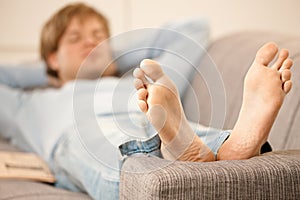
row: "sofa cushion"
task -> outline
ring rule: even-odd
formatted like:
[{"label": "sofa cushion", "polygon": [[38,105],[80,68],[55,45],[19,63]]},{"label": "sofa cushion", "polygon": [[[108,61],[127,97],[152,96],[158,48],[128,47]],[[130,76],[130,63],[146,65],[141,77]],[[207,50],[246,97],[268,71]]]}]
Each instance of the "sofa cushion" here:
[{"label": "sofa cushion", "polygon": [[0,200],[8,199],[29,200],[41,200],[39,199],[48,200],[84,200],[90,200],[90,196],[89,198],[86,194],[72,192],[65,190],[56,188],[50,185],[32,181],[22,180],[10,180],[0,179]]}]

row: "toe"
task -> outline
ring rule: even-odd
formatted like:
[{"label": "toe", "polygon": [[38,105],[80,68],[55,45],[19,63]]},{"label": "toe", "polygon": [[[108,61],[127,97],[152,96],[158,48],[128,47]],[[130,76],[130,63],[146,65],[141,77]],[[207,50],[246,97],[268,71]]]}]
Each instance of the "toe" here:
[{"label": "toe", "polygon": [[273,60],[276,55],[278,51],[278,48],[276,44],[272,42],[270,42],[261,47],[258,51],[256,55],[255,62],[259,63],[257,64],[261,64],[265,66],[266,66]]},{"label": "toe", "polygon": [[282,49],[280,52],[278,57],[276,61],[273,65],[272,68],[276,69],[276,70],[280,69],[285,60],[288,58],[289,54],[288,50],[286,49]]},{"label": "toe", "polygon": [[280,68],[280,72],[281,72],[286,69],[290,69],[291,68],[293,64],[293,60],[289,58],[287,58],[283,63],[281,67]]},{"label": "toe", "polygon": [[142,88],[145,88],[145,86],[142,80],[137,78],[135,78],[134,81],[134,87],[138,90]]},{"label": "toe", "polygon": [[144,73],[143,70],[139,69],[141,68],[136,68],[133,72],[133,76],[138,79],[140,79],[143,83],[143,85],[145,85],[149,83],[149,82],[146,78]]},{"label": "toe", "polygon": [[289,80],[283,83],[283,90],[286,94],[291,90],[292,86],[292,82],[293,81]]},{"label": "toe", "polygon": [[144,59],[140,64],[140,66],[144,73],[150,78],[154,81],[156,81],[161,77],[162,77],[164,73],[163,72],[159,64],[156,62],[152,60],[148,59]]},{"label": "toe", "polygon": [[138,99],[141,100],[146,101],[148,93],[147,90],[142,88],[143,89],[139,89],[138,92]]},{"label": "toe", "polygon": [[138,100],[138,105],[141,111],[145,113],[147,112],[148,108],[147,103],[146,102],[142,100]]},{"label": "toe", "polygon": [[282,82],[285,82],[291,79],[291,71],[288,69],[284,69],[281,74],[281,78]]},{"label": "toe", "polygon": [[176,86],[172,80],[165,74],[164,73],[161,67],[158,63],[154,61],[149,59],[146,59],[142,61],[140,67],[144,74],[153,81],[153,84],[162,86],[168,89],[174,93],[176,95],[178,95],[178,92]]}]

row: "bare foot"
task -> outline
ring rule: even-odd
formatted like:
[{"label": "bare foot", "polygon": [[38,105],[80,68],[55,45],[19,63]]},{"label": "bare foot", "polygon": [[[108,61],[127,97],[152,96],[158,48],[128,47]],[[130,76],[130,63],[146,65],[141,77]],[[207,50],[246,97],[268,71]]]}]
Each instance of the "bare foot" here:
[{"label": "bare foot", "polygon": [[260,154],[261,147],[267,140],[271,128],[276,118],[282,104],[285,96],[290,90],[292,86],[290,69],[293,63],[288,57],[289,52],[285,49],[281,50],[277,59],[273,65],[269,67],[268,66],[278,52],[278,47],[273,43],[267,43],[258,50],[256,57],[245,78],[244,83],[244,88],[243,101],[238,120],[229,138],[224,143],[219,150],[218,157],[219,160],[237,159],[246,159]]},{"label": "bare foot", "polygon": [[[197,137],[189,125],[182,108],[178,92],[175,85],[163,72],[160,66],[154,61],[146,59],[141,62],[140,67],[134,71],[135,82],[135,86],[138,91],[138,104],[140,108],[146,115],[148,119],[158,132],[162,142],[162,148],[161,148],[163,156],[167,159],[174,160],[178,159],[188,161],[210,161],[214,160],[214,155],[206,145],[202,142],[198,136]],[[153,83],[146,78],[147,76]]]}]

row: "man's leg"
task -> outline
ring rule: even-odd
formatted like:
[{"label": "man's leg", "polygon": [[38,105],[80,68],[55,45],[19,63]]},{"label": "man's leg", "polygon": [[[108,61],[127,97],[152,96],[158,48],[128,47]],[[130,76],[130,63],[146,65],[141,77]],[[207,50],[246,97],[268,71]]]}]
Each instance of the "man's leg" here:
[{"label": "man's leg", "polygon": [[290,90],[292,86],[290,69],[292,66],[292,60],[288,58],[288,51],[284,49],[280,51],[277,59],[272,66],[268,67],[269,63],[274,59],[278,51],[278,47],[273,43],[268,43],[261,48],[257,53],[256,57],[245,78],[244,83],[244,87],[243,102],[238,119],[230,136],[219,149],[218,159],[222,160],[235,159],[246,159],[259,154],[262,146],[267,140],[271,128],[276,118],[285,96]]},{"label": "man's leg", "polygon": [[[290,80],[291,74],[290,69],[292,65],[292,60],[288,59],[288,54],[287,50],[282,50],[276,62],[269,69],[267,66],[274,58],[278,50],[277,46],[272,43],[268,43],[261,48],[258,52],[255,60],[246,77],[245,81],[243,105],[237,122],[231,135],[221,147],[218,155],[218,159],[245,159],[259,154],[260,149],[267,139],[271,128],[283,101],[284,97],[289,91],[292,85]],[[209,161],[214,160],[214,155],[204,143],[194,133],[188,123],[183,111],[177,91],[175,86],[172,82],[163,72],[158,64],[150,60],[144,60],[141,64],[141,68],[135,69],[134,76],[136,77],[135,86],[138,90],[139,106],[142,111],[146,114],[149,120],[157,130],[167,153],[165,155],[178,155],[178,160],[199,161]],[[154,82],[151,85],[145,77],[147,76]],[[183,142],[185,148],[180,148]],[[188,142],[184,140],[188,137]],[[181,152],[176,152],[179,148]],[[161,152],[164,154],[164,148]]]},{"label": "man's leg", "polygon": [[[119,200],[119,169],[116,169],[115,166],[111,166],[110,163],[106,163],[90,151],[83,143],[82,139],[78,135],[72,125],[65,133],[66,133],[58,142],[57,146],[53,153],[53,157],[49,163],[56,177],[56,187],[58,187],[78,192],[85,192],[95,200],[110,199]],[[111,149],[104,151],[102,149],[103,154],[110,154],[111,158],[118,162],[119,158],[108,152]],[[101,149],[101,140],[99,146]]]}]

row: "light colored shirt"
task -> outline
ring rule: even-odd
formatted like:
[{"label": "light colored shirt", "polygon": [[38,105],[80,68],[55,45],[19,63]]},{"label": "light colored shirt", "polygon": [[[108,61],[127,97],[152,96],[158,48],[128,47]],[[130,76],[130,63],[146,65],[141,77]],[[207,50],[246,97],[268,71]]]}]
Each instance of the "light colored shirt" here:
[{"label": "light colored shirt", "polygon": [[[24,91],[23,88],[41,86],[46,86],[45,64],[31,69],[20,67],[0,67],[0,134],[25,151],[29,151],[37,153],[46,160],[49,159],[56,144],[65,132],[73,126],[76,132],[77,124],[81,124],[85,131],[89,133],[95,132],[94,128],[88,125],[89,119],[96,119],[102,132],[106,132],[116,113],[121,117],[120,113],[130,113],[134,114],[140,112],[135,103],[136,99],[131,76],[126,74],[130,70],[138,65],[142,59],[149,58],[156,60],[162,65],[164,71],[175,82],[182,98],[190,81],[195,73],[195,69],[203,55],[208,44],[208,26],[205,20],[197,18],[173,22],[158,29],[144,29],[131,31],[114,37],[111,42],[120,73],[128,76],[119,78],[112,77],[95,80],[78,80],[69,82],[59,89],[36,89],[32,91]],[[122,137],[107,136],[117,144],[129,138],[128,132],[139,132],[139,128],[133,130],[128,127],[124,128],[124,133]],[[101,126],[106,123],[106,128],[101,129]],[[104,117],[108,117],[107,124]],[[93,134],[88,134],[91,138]]]}]

